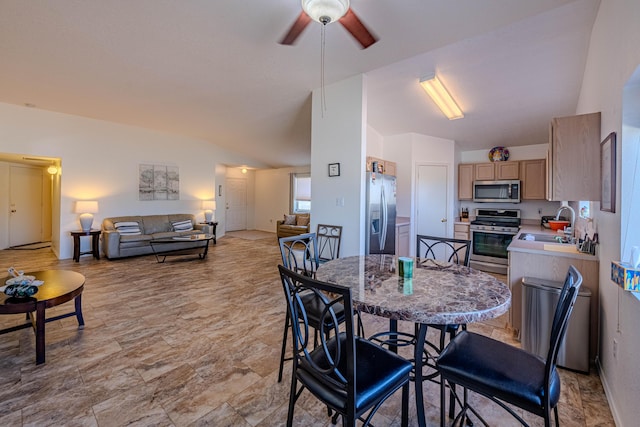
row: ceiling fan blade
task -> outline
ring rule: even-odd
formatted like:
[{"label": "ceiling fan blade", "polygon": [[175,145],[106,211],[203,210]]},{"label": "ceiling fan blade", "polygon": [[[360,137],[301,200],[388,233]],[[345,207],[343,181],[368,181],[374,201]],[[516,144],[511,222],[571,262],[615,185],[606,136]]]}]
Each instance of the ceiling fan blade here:
[{"label": "ceiling fan blade", "polygon": [[311,21],[311,18],[303,11],[298,17],[287,33],[279,43],[285,45],[291,45],[295,43],[295,42],[302,32]]},{"label": "ceiling fan blade", "polygon": [[373,44],[378,40],[365,26],[350,8],[349,8],[347,12],[339,21],[344,27],[361,45],[364,50]]}]

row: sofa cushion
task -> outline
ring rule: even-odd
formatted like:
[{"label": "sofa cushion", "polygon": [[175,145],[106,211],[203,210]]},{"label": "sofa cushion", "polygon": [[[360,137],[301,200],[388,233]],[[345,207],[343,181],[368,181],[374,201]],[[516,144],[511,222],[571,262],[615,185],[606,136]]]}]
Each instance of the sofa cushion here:
[{"label": "sofa cushion", "polygon": [[175,221],[171,223],[172,225],[173,231],[178,232],[190,231],[193,230],[193,225],[191,221],[192,220],[184,220],[182,221]]},{"label": "sofa cushion", "polygon": [[310,222],[310,216],[308,215],[297,215],[296,224],[298,226],[308,226]]},{"label": "sofa cushion", "polygon": [[147,235],[137,235],[120,235],[120,248],[126,248],[142,246],[148,246],[150,239],[151,241],[151,236]]},{"label": "sofa cushion", "polygon": [[167,215],[146,215],[142,216],[143,230],[143,234],[155,234],[153,233],[172,231],[171,224]]},{"label": "sofa cushion", "polygon": [[302,233],[306,232],[307,228],[307,226],[289,225],[284,225],[284,224],[279,227],[283,230],[287,230],[296,231]]},{"label": "sofa cushion", "polygon": [[283,224],[286,225],[296,225],[296,215],[289,215],[285,214],[284,216],[284,220]]},{"label": "sofa cushion", "polygon": [[122,235],[138,235],[142,234],[139,223],[136,221],[123,221],[121,222],[115,222],[114,225],[115,229]]}]

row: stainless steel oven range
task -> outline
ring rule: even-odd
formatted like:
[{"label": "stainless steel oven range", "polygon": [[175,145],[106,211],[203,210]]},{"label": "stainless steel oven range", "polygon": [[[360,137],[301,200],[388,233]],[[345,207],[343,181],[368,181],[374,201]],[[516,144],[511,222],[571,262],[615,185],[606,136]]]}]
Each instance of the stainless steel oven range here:
[{"label": "stainless steel oven range", "polygon": [[508,266],[508,254],[507,249],[513,238],[518,232],[520,224],[520,211],[515,209],[475,209],[475,220],[471,221],[470,226],[472,249],[470,260],[471,267],[482,271],[493,272],[501,274],[507,274]]}]

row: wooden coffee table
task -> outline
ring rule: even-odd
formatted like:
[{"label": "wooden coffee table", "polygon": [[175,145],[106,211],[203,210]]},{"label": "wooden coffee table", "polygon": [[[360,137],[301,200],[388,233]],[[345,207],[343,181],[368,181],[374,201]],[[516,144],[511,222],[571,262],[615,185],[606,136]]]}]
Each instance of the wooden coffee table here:
[{"label": "wooden coffee table", "polygon": [[[80,273],[64,270],[45,270],[25,273],[25,275],[35,276],[36,280],[44,281],[35,295],[29,298],[19,298],[9,297],[2,292],[0,296],[0,314],[15,314],[26,313],[26,323],[12,327],[0,330],[0,335],[29,327],[33,327],[36,337],[36,364],[41,364],[45,362],[45,324],[53,321],[72,316],[76,316],[79,324],[78,328],[83,330],[84,326],[81,305],[81,298],[86,278]],[[46,319],[45,310],[62,304],[74,299],[75,311]],[[7,277],[1,281],[2,286],[11,277]]]},{"label": "wooden coffee table", "polygon": [[207,255],[209,246],[209,242],[216,237],[210,234],[200,234],[202,235],[183,236],[150,240],[150,244],[156,257],[157,263],[164,263],[167,256],[190,255],[197,254],[200,259],[205,259]]}]

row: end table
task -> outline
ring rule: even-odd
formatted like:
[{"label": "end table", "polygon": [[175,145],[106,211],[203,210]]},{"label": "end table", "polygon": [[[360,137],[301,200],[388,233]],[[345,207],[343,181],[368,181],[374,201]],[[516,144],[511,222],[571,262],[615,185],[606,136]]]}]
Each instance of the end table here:
[{"label": "end table", "polygon": [[216,239],[216,230],[218,223],[217,221],[214,221],[210,222],[202,222],[199,224],[205,224],[211,226],[211,234],[213,237],[213,243],[216,244],[217,244]]},{"label": "end table", "polygon": [[[80,230],[76,231],[71,231],[70,233],[73,238],[74,244],[74,253],[73,258],[75,262],[79,262],[80,256],[86,254],[92,254],[95,259],[100,259],[99,246],[99,237],[101,233],[101,230],[93,230],[85,231]],[[85,252],[80,252],[80,236],[91,236],[92,240],[92,245],[91,243],[92,250]]]}]

